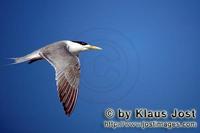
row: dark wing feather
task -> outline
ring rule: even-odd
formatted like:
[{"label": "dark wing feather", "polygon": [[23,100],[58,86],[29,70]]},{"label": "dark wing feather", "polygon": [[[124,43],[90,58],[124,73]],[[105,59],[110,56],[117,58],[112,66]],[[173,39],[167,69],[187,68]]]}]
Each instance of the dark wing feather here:
[{"label": "dark wing feather", "polygon": [[66,67],[67,68],[62,71],[64,72],[60,72],[58,76],[57,74],[57,84],[60,100],[62,103],[64,107],[65,113],[68,115],[70,115],[72,112],[74,108],[76,101],[78,93],[78,89],[80,74],[79,69],[80,68],[75,65],[70,65]]},{"label": "dark wing feather", "polygon": [[73,55],[67,51],[65,44],[66,43],[60,42],[57,44],[50,45],[48,46],[43,48],[41,53],[42,57],[46,59],[52,66],[54,66],[56,72],[57,88],[59,95],[61,103],[62,102],[65,112],[69,117],[73,110],[77,99],[79,82],[80,76],[80,66],[78,57]]}]

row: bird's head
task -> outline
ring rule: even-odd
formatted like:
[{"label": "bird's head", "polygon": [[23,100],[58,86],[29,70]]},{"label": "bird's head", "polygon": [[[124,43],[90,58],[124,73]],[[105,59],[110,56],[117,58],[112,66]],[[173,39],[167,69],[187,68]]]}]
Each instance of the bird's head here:
[{"label": "bird's head", "polygon": [[68,48],[71,53],[73,53],[77,54],[82,51],[93,50],[102,50],[102,48],[92,45],[89,44],[85,42],[79,41],[68,41],[67,44],[68,44]]}]

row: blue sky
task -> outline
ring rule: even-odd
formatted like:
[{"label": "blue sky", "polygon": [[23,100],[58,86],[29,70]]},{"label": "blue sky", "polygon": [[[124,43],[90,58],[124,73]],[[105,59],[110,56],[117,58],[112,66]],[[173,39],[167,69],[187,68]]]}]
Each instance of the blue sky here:
[{"label": "blue sky", "polygon": [[[140,129],[121,129],[113,130],[103,128],[102,124],[105,119],[102,114],[107,107],[117,108],[131,109],[142,107],[153,109],[164,109],[171,111],[173,108],[188,109],[194,108],[199,110],[200,66],[199,60],[200,38],[200,2],[197,0],[150,0],[111,1],[104,0],[100,1],[50,0],[52,1],[42,0],[27,1],[23,0],[14,1],[8,0],[0,1],[0,32],[1,36],[0,63],[1,84],[0,95],[1,106],[0,113],[0,128],[1,132],[9,133],[16,132],[22,133],[33,132],[53,132],[110,132],[166,132],[164,129],[146,129],[145,131]],[[65,116],[56,91],[56,86],[53,68],[45,61],[40,61],[29,65],[25,63],[14,66],[4,66],[10,62],[6,58],[11,57],[22,56],[50,43],[63,39],[80,40],[85,41],[92,44],[96,44],[104,49],[102,52],[85,52],[80,54],[82,71],[81,76],[80,91],[76,107],[71,117],[69,118]],[[168,132],[183,133],[195,133],[199,132],[199,128],[195,129],[173,129]]]}]

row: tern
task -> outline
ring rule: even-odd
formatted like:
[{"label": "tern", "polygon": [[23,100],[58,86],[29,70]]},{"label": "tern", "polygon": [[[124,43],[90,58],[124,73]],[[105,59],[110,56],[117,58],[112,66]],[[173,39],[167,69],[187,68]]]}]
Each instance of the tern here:
[{"label": "tern", "polygon": [[70,116],[74,109],[77,99],[78,92],[79,88],[80,74],[80,70],[79,53],[83,51],[92,50],[102,50],[102,48],[88,44],[88,43],[81,41],[77,41],[63,40],[45,46],[35,51],[22,57],[14,58],[14,63],[12,64],[19,64],[17,63],[27,62],[30,64],[36,61],[41,60],[46,60],[54,67],[55,71],[55,76],[58,94],[59,94],[60,101],[63,105],[66,116]]}]

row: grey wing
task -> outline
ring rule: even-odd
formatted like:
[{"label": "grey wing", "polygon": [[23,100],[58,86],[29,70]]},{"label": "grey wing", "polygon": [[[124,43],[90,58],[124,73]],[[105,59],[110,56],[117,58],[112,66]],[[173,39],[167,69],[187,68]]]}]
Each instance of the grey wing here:
[{"label": "grey wing", "polygon": [[71,114],[73,110],[77,99],[78,91],[79,82],[80,74],[80,69],[79,65],[73,65],[66,67],[65,70],[64,70],[58,74],[56,78],[57,80],[57,84],[60,100],[62,103],[66,114],[69,115]]},{"label": "grey wing", "polygon": [[74,56],[68,52],[65,46],[66,45],[60,44],[58,45],[50,45],[50,46],[43,49],[41,53],[42,57],[46,59],[52,66],[54,66],[56,73],[57,88],[59,95],[61,103],[62,102],[65,112],[68,116],[70,116],[75,106],[76,101],[77,99],[78,91],[80,76],[80,66],[78,57]]}]

